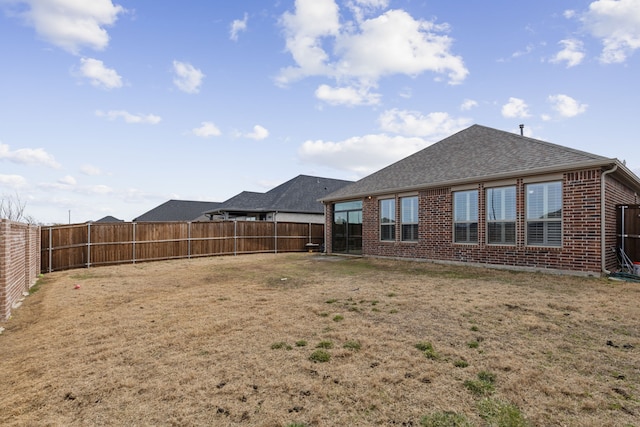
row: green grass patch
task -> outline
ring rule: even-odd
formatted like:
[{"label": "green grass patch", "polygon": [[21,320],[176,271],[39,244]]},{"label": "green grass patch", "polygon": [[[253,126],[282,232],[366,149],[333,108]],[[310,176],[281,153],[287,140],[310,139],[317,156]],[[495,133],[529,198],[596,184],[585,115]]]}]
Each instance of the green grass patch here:
[{"label": "green grass patch", "polygon": [[477,376],[478,380],[468,380],[464,381],[464,386],[472,393],[477,396],[484,396],[492,394],[495,390],[494,384],[496,379],[495,374],[485,371],[481,371]]},{"label": "green grass patch", "polygon": [[278,342],[271,344],[271,349],[277,350],[278,349],[292,350],[292,346],[283,341],[282,342]]},{"label": "green grass patch", "polygon": [[34,285],[30,287],[28,291],[30,296],[40,290],[41,286],[46,283],[46,280],[41,274]]},{"label": "green grass patch", "polygon": [[316,346],[316,348],[323,349],[329,349],[333,348],[333,343],[330,341],[320,341]]},{"label": "green grass patch", "polygon": [[333,317],[333,321],[338,322],[342,321],[343,319],[344,321],[344,316],[340,315],[336,315]]},{"label": "green grass patch", "polygon": [[308,344],[306,340],[299,340],[294,344],[298,347],[304,347]]},{"label": "green grass patch", "polygon": [[465,368],[469,366],[469,364],[467,361],[463,360],[458,360],[454,362],[454,366],[460,368]]},{"label": "green grass patch", "polygon": [[512,404],[495,399],[486,398],[478,402],[479,415],[486,421],[488,425],[494,426],[515,427],[527,427],[531,425],[529,423],[521,412],[519,408]]},{"label": "green grass patch", "polygon": [[467,343],[467,346],[470,348],[478,348],[479,346],[479,342],[477,341],[471,341]]},{"label": "green grass patch", "polygon": [[439,356],[430,342],[426,342],[425,341],[415,344],[415,346],[418,350],[422,351],[425,356],[429,359],[435,360],[439,358]]},{"label": "green grass patch", "polygon": [[338,301],[337,299],[331,299],[324,301],[328,304],[332,304]]},{"label": "green grass patch", "polygon": [[347,341],[343,346],[343,348],[354,351],[358,351],[361,349],[361,345],[359,341],[355,341],[351,340],[353,341]]},{"label": "green grass patch", "polygon": [[424,416],[420,421],[420,426],[425,427],[473,427],[473,424],[469,421],[465,415],[446,411],[448,412],[439,412]]},{"label": "green grass patch", "polygon": [[309,356],[309,360],[310,360],[317,363],[322,363],[327,362],[329,361],[331,356],[330,355],[327,351],[320,349],[315,351]]}]

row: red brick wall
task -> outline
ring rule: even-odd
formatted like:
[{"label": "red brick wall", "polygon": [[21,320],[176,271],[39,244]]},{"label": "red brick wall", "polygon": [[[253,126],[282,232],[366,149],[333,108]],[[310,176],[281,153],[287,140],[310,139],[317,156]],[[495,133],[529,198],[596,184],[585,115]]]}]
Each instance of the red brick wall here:
[{"label": "red brick wall", "polygon": [[[364,255],[463,262],[543,269],[566,270],[587,273],[599,274],[601,270],[601,197],[601,169],[592,169],[563,174],[563,241],[561,247],[543,247],[527,246],[525,240],[525,183],[523,179],[516,179],[516,245],[490,245],[486,243],[485,210],[485,186],[490,187],[492,183],[479,183],[477,187],[479,196],[478,244],[453,244],[452,197],[452,188],[427,189],[419,192],[419,242],[400,242],[400,228],[396,228],[396,242],[384,242],[379,240],[379,204],[377,198],[365,199],[363,209],[363,251]],[[629,188],[608,175],[606,179],[606,249],[607,269],[616,268],[616,257],[611,248],[616,246],[616,203],[633,203],[636,198]],[[327,217],[327,230],[332,219],[332,215]],[[395,209],[400,209],[397,201]]]},{"label": "red brick wall", "polygon": [[13,306],[23,298],[23,293],[35,284],[40,268],[40,227],[10,221],[2,219],[0,223],[0,322],[9,318]]},{"label": "red brick wall", "polygon": [[615,270],[617,266],[617,259],[613,250],[617,247],[617,235],[619,232],[616,221],[617,213],[616,205],[623,204],[636,204],[640,203],[638,195],[618,181],[612,178],[611,175],[607,175],[606,180],[605,194],[606,200],[605,204],[606,208],[605,216],[606,220],[606,229],[605,233],[606,237],[605,249],[606,259],[606,268],[609,270]]}]

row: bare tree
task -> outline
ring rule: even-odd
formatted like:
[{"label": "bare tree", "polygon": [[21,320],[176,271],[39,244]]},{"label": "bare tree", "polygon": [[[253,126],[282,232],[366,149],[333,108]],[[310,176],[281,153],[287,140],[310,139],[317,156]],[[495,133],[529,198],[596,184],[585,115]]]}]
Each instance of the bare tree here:
[{"label": "bare tree", "polygon": [[17,193],[13,196],[4,194],[0,197],[0,219],[5,219],[18,222],[25,222],[33,225],[35,222],[34,218],[25,214],[26,202],[22,201]]}]

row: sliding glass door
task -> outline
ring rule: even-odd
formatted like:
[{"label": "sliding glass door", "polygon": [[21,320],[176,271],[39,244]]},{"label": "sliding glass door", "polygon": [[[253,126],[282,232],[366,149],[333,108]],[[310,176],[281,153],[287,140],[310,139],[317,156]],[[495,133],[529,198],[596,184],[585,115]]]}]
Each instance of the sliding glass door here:
[{"label": "sliding glass door", "polygon": [[358,254],[362,254],[362,201],[353,201],[351,202],[335,203],[334,208],[333,235],[333,240],[332,249],[334,253]]}]

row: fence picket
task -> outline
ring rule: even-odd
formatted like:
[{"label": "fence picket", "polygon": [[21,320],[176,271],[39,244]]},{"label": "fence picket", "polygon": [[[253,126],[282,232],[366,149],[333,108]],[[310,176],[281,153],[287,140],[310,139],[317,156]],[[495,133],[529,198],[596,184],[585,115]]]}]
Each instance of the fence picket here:
[{"label": "fence picket", "polygon": [[55,226],[42,229],[41,250],[42,256],[41,272],[48,272],[85,267],[184,258],[255,253],[301,252],[307,250],[307,243],[324,244],[324,224],[254,221],[211,221],[213,222],[95,223]]}]

